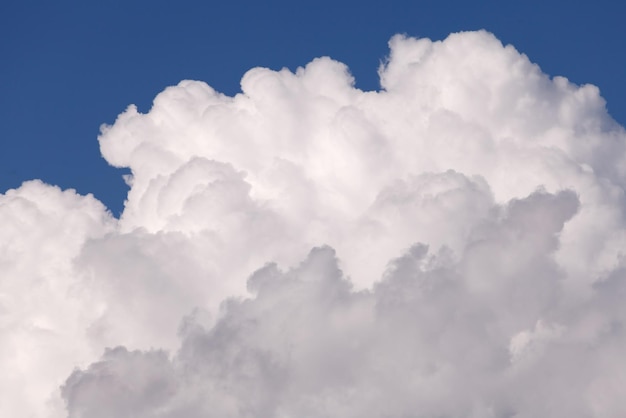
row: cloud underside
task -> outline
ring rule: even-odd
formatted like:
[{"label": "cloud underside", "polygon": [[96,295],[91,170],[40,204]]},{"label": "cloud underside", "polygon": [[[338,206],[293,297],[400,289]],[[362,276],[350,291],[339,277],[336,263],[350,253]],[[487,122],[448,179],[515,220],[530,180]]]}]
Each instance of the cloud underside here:
[{"label": "cloud underside", "polygon": [[619,395],[626,385],[624,279],[626,132],[609,117],[596,86],[575,86],[562,77],[550,78],[524,56],[486,32],[455,33],[441,42],[397,36],[391,39],[389,59],[380,67],[381,91],[358,91],[346,66],[328,58],[319,58],[294,72],[254,68],[242,77],[242,93],[228,98],[200,81],[185,81],[160,93],[146,115],[131,106],[99,136],[103,157],[112,165],[130,168],[128,198],[120,219],[113,218],[98,200],[33,180],[0,196],[0,264],[4,273],[0,285],[0,392],[10,396],[0,407],[1,416],[66,417],[453,417],[613,417],[626,415],[626,405]]}]

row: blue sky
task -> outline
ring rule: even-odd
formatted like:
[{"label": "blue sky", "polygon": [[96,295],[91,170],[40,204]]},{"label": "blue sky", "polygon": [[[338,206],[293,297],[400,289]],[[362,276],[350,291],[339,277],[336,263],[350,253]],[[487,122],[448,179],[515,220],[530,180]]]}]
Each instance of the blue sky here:
[{"label": "blue sky", "polygon": [[157,93],[182,79],[198,79],[229,95],[238,93],[240,77],[253,66],[294,69],[316,57],[326,55],[348,64],[360,89],[378,89],[376,69],[388,51],[387,40],[396,33],[441,40],[453,31],[488,29],[504,42],[512,44],[550,75],[562,75],[577,83],[591,83],[599,86],[612,116],[622,124],[626,123],[626,85],[622,78],[626,62],[626,28],[621,21],[626,7],[619,2],[562,2],[442,1],[342,2],[318,1],[214,2],[186,1],[30,2],[3,2],[0,6],[0,46],[2,87],[0,97],[0,192],[19,186],[23,181],[35,178],[83,193],[93,193],[117,215],[122,209],[126,188],[121,178],[122,171],[110,167],[99,155],[97,137],[101,123],[109,123],[132,102],[146,112]]}]

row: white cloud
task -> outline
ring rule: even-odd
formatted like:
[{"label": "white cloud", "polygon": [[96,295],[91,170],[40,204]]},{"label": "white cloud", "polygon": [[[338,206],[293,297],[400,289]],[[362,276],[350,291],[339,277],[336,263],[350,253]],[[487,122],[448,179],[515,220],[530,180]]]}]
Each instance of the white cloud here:
[{"label": "white cloud", "polygon": [[73,258],[78,255],[86,241],[100,237],[113,230],[114,222],[101,203],[91,196],[79,196],[73,190],[64,191],[37,181],[25,182],[18,190],[10,190],[0,197],[0,328],[0,366],[3,370],[0,385],[3,400],[0,404],[0,416],[44,416],[45,404],[56,386],[62,383],[68,368],[88,361],[101,351],[101,347],[92,348],[82,336],[85,329],[95,317],[93,309],[86,309],[92,295],[88,283],[82,282],[75,272]]},{"label": "white cloud", "polygon": [[619,416],[625,408],[616,396],[626,373],[618,355],[624,348],[623,268],[626,132],[609,117],[597,89],[546,76],[524,56],[486,32],[454,34],[442,42],[396,36],[390,42],[390,60],[380,68],[382,91],[366,93],[355,88],[347,67],[328,58],[317,59],[295,73],[256,68],[243,76],[241,95],[224,97],[202,82],[186,81],[159,94],[147,115],[130,106],[99,138],[103,155],[112,164],[131,168],[129,197],[120,220],[113,219],[97,201],[33,181],[0,197],[0,221],[9,226],[0,233],[5,278],[0,284],[4,376],[0,385],[11,401],[0,406],[0,415],[93,417],[298,416],[371,416],[532,417]]}]

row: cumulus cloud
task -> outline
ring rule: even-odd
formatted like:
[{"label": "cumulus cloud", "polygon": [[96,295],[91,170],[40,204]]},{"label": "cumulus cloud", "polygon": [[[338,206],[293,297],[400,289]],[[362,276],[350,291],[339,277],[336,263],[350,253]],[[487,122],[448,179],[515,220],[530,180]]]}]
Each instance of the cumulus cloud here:
[{"label": "cumulus cloud", "polygon": [[0,283],[3,365],[2,392],[11,394],[9,403],[0,405],[2,416],[131,417],[443,416],[456,417],[615,417],[626,413],[618,393],[626,382],[626,369],[619,360],[624,349],[624,280],[626,132],[609,117],[597,88],[547,76],[524,55],[483,31],[454,34],[441,42],[397,36],[391,39],[388,61],[380,67],[381,91],[356,90],[346,65],[320,57],[295,72],[254,68],[242,77],[242,93],[228,98],[202,82],[185,81],[160,93],[146,115],[131,106],[99,136],[102,153],[111,165],[130,168],[128,197],[123,214],[116,220],[94,199],[33,181],[0,196],[1,261],[6,278]]}]

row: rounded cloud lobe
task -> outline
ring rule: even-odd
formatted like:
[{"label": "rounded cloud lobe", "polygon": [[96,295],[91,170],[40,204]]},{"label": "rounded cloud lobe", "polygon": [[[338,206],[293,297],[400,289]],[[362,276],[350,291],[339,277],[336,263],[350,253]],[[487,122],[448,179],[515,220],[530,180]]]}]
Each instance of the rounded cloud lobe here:
[{"label": "rounded cloud lobe", "polygon": [[113,219],[97,200],[33,181],[0,196],[1,258],[5,278],[0,283],[2,392],[12,394],[9,404],[0,405],[1,416],[281,417],[285,416],[610,417],[626,415],[619,393],[626,383],[623,294],[626,290],[622,252],[625,243],[626,132],[609,117],[596,87],[572,85],[562,77],[549,78],[525,56],[485,32],[456,33],[441,42],[397,36],[390,40],[390,56],[380,70],[381,92],[360,92],[344,64],[323,57],[294,72],[254,68],[242,78],[242,93],[228,98],[201,82],[185,81],[160,93],[146,115],[131,106],[99,137],[103,156],[113,165],[130,168],[128,199],[120,219]]}]

